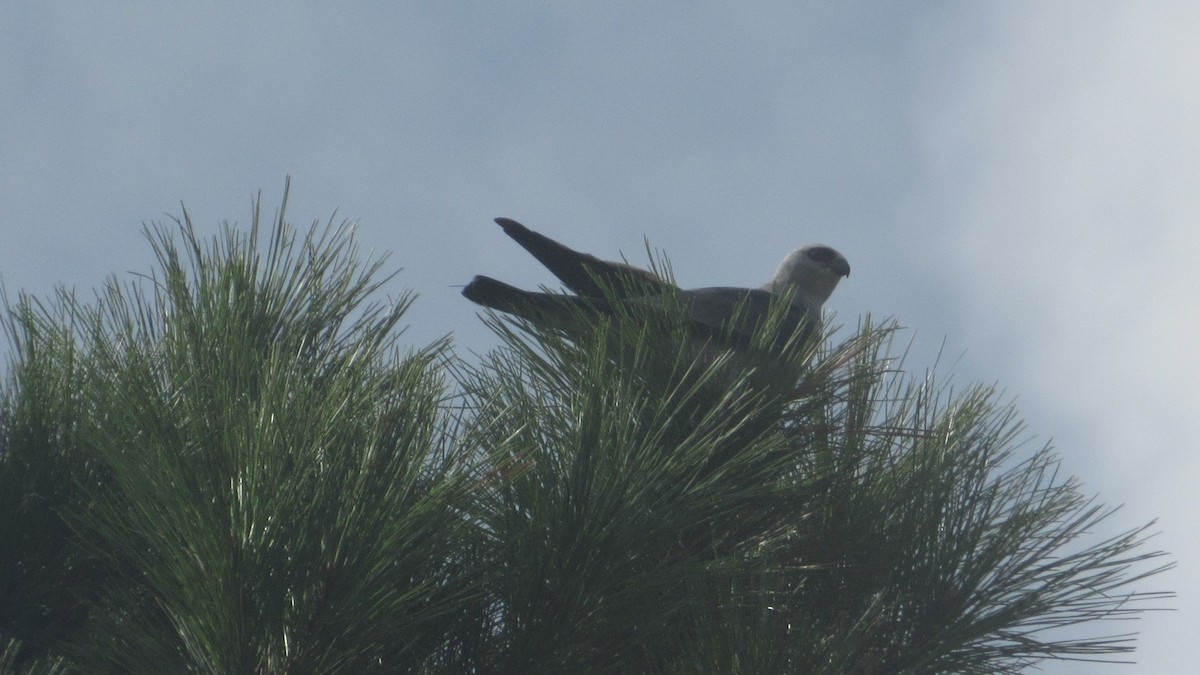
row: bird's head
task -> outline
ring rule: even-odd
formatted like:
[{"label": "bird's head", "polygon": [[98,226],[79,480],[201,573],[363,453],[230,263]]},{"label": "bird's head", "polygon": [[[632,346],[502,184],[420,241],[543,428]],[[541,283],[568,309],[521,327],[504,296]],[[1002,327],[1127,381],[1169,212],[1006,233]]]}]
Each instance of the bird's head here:
[{"label": "bird's head", "polygon": [[835,250],[827,246],[814,244],[801,247],[788,255],[782,262],[773,279],[764,286],[765,290],[776,293],[794,288],[797,300],[812,308],[820,308],[833,292],[841,278],[849,276],[850,266],[846,259]]}]

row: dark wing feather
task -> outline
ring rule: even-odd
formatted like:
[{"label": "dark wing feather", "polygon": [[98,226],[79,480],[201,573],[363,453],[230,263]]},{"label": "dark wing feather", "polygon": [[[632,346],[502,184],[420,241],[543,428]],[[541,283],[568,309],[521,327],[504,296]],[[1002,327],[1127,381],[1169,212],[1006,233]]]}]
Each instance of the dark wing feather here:
[{"label": "dark wing feather", "polygon": [[498,218],[494,220],[501,226],[507,234],[530,253],[550,271],[568,288],[581,296],[594,298],[609,297],[635,297],[665,292],[672,286],[648,271],[625,264],[601,260],[591,255],[578,252],[545,236],[533,231],[516,221],[506,218]]},{"label": "dark wing feather", "polygon": [[[772,308],[779,303],[788,301],[765,290],[724,287],[715,287],[682,291],[681,296],[688,305],[690,322],[700,332],[716,336],[725,330],[736,346],[749,347],[754,333],[759,330],[771,315]],[[816,322],[806,307],[794,302],[789,302],[783,311],[775,338],[776,347],[782,348],[797,330],[802,330],[801,341],[806,340]]]}]

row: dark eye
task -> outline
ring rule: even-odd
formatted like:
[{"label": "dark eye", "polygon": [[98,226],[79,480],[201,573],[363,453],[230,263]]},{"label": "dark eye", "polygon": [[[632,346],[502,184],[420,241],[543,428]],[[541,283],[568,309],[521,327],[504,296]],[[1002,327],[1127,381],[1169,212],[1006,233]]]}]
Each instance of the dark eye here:
[{"label": "dark eye", "polygon": [[808,249],[807,254],[808,256],[818,262],[827,263],[833,260],[835,253],[832,249],[825,247],[815,247]]}]

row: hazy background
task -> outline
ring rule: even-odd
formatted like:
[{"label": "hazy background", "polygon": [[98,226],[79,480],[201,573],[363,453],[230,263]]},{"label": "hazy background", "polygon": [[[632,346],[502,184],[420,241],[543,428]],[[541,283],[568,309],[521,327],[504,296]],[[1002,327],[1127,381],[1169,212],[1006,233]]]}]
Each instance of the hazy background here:
[{"label": "hazy background", "polygon": [[360,242],[405,269],[389,291],[419,291],[406,339],[420,344],[452,332],[464,356],[495,344],[457,288],[478,272],[531,288],[553,280],[490,221],[503,214],[593,254],[645,262],[643,236],[669,256],[681,285],[759,285],[789,249],[813,241],[836,246],[855,269],[827,305],[849,327],[863,314],[897,317],[916,334],[908,366],[921,373],[941,350],[956,383],[996,382],[1015,398],[1039,444],[1052,439],[1066,466],[1107,504],[1126,504],[1113,529],[1160,518],[1155,546],[1172,551],[1180,567],[1151,585],[1178,591],[1177,611],[1114,629],[1142,631],[1137,666],[1049,666],[1049,672],[1181,673],[1193,668],[1200,609],[1196,520],[1200,498],[1195,418],[1200,405],[1197,309],[1200,285],[1200,3],[1089,2],[1054,3],[602,3],[531,2],[462,9],[441,2],[346,4],[325,10],[306,3],[210,3],[186,10],[163,3],[5,3],[0,6],[0,278],[9,290],[46,294],[58,283],[87,292],[112,272],[145,271],[153,264],[140,224],[180,213],[181,201],[206,233],[225,220],[247,223],[252,196],[261,189],[268,214],[277,207],[286,174],[293,175],[292,220],[302,225],[333,215],[358,221]]}]

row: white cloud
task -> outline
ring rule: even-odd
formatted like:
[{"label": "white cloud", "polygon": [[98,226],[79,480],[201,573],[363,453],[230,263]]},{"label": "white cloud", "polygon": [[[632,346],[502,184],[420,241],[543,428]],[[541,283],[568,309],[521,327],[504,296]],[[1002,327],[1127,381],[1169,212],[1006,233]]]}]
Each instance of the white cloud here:
[{"label": "white cloud", "polygon": [[[1200,405],[1200,354],[1197,350],[1200,242],[1200,83],[1193,74],[1200,59],[1200,7],[1190,3],[1083,3],[1070,5],[995,5],[988,17],[966,16],[960,8],[930,29],[943,41],[960,20],[983,32],[942,44],[941,58],[954,64],[919,107],[930,188],[922,197],[944,203],[942,256],[958,262],[949,274],[959,281],[972,342],[1004,365],[1025,409],[1039,421],[1068,420],[1067,434],[1054,433],[1069,465],[1109,502],[1129,501],[1137,517],[1163,515],[1164,536],[1154,542],[1185,562],[1200,555],[1193,524],[1200,502],[1194,483],[1200,472],[1200,446],[1190,426]],[[1179,614],[1145,621],[1137,672],[1181,672],[1192,663],[1191,647],[1172,646],[1169,639],[1195,633],[1200,626],[1195,599],[1200,582],[1192,572],[1171,577],[1181,595]]]}]

